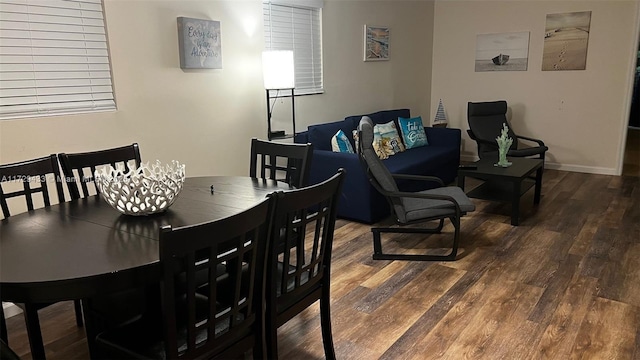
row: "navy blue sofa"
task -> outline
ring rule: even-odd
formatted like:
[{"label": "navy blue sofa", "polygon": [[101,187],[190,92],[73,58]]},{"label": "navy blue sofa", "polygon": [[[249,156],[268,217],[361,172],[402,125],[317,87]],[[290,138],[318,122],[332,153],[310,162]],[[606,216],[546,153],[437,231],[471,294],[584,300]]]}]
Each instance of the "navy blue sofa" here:
[{"label": "navy blue sofa", "polygon": [[[309,126],[307,131],[297,134],[294,141],[298,143],[313,143],[313,154],[309,179],[309,183],[314,184],[327,179],[336,173],[337,169],[343,168],[347,171],[343,186],[341,199],[338,204],[338,217],[370,224],[377,222],[390,214],[389,205],[384,197],[373,188],[368,179],[357,154],[331,152],[331,138],[341,129],[351,141],[355,150],[355,144],[352,138],[352,131],[356,129],[363,115],[349,116],[340,121]],[[461,131],[457,129],[424,127],[429,145],[410,149],[394,155],[383,161],[391,173],[436,176],[440,178],[447,184],[453,182],[456,177],[460,158]],[[410,118],[410,109],[399,109],[382,111],[365,115],[370,117],[375,124],[397,121],[397,117]],[[406,191],[417,191],[435,187],[433,182],[407,181],[397,183],[400,189]]]}]

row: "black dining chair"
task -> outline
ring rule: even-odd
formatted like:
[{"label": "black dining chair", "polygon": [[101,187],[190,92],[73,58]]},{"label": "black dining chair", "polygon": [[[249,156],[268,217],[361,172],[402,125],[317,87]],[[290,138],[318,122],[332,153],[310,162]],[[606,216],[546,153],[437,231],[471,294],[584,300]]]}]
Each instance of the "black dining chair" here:
[{"label": "black dining chair", "polygon": [[[90,195],[88,184],[94,182],[94,173],[97,167],[107,165],[115,167],[121,164],[127,172],[131,167],[130,161],[134,163],[136,168],[140,166],[141,160],[138,143],[134,143],[131,145],[102,150],[88,152],[67,154],[63,153],[57,154],[66,180],[67,187],[72,199],[79,199]],[[99,192],[94,183],[95,192]],[[82,195],[79,193],[82,188]],[[77,185],[80,183],[80,188]]]},{"label": "black dining chair", "polygon": [[[252,349],[254,358],[265,358],[264,315],[265,264],[275,199],[274,195],[269,195],[266,199],[251,208],[233,216],[210,222],[173,229],[168,225],[160,229],[160,264],[162,269],[161,290],[161,314],[154,312],[146,313],[136,320],[99,334],[95,341],[108,358],[131,359],[216,359],[243,358],[248,351]],[[226,289],[211,285],[204,296],[197,285],[196,275],[206,270],[209,284],[218,282],[220,267],[226,268],[225,277]]]},{"label": "black dining chair", "polygon": [[[278,359],[277,329],[298,314],[319,300],[320,304],[320,315],[324,350],[326,359],[335,359],[335,354],[332,337],[330,314],[330,268],[337,204],[346,172],[340,168],[337,174],[325,181],[308,187],[277,193],[277,198],[272,238],[268,258],[266,308],[266,328],[268,359]],[[298,236],[298,234],[307,234],[307,236]]]},{"label": "black dining chair", "polygon": [[[58,161],[55,154],[48,155],[50,156],[10,164],[0,165],[0,206],[5,219],[9,218],[11,214],[7,200],[12,198],[23,197],[28,211],[33,211],[36,207],[33,201],[41,198],[42,205],[46,207],[51,205],[51,197],[56,198],[59,203],[65,202],[61,176]],[[23,310],[32,354],[34,358],[44,358],[44,349],[38,315],[38,310],[53,304],[51,303],[28,303],[22,304],[16,303]],[[83,324],[82,311],[80,301],[76,299],[74,303],[77,325],[82,328]],[[2,339],[8,343],[6,326],[3,311],[0,310],[2,317]],[[35,194],[40,194],[35,198]]]},{"label": "black dining chair", "polygon": [[269,179],[283,181],[290,185],[298,188],[306,185],[308,180],[313,151],[313,147],[311,143],[304,144],[272,142],[253,138],[251,142],[250,176],[256,178]]}]

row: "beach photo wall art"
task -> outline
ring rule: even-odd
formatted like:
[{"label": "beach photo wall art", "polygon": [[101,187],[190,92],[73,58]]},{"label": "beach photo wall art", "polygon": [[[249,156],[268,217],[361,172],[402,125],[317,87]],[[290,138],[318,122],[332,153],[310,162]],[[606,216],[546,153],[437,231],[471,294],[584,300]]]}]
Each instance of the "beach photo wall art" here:
[{"label": "beach photo wall art", "polygon": [[577,12],[553,14],[547,14],[546,19],[543,53],[542,70],[547,71],[574,70],[586,70],[586,64],[587,48],[590,29],[591,11],[585,11],[581,12]]},{"label": "beach photo wall art", "polygon": [[510,33],[482,34],[477,35],[476,47],[475,72],[496,71],[526,71],[528,64],[529,36],[529,32],[514,32]]},{"label": "beach photo wall art", "polygon": [[390,31],[389,27],[381,26],[376,26],[364,25],[364,61],[380,61],[389,60],[389,47]]},{"label": "beach photo wall art", "polygon": [[205,20],[183,17],[177,17],[179,46],[180,66],[183,69],[222,69],[220,21]]}]

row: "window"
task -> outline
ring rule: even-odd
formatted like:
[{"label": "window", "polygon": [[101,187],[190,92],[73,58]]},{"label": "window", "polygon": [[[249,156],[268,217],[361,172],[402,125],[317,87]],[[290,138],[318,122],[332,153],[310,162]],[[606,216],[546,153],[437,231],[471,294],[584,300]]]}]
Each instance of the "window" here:
[{"label": "window", "polygon": [[321,16],[322,0],[272,0],[263,3],[265,42],[265,50],[293,50],[295,67],[295,95],[319,93],[323,92],[322,59],[321,28]]},{"label": "window", "polygon": [[107,41],[101,0],[0,0],[0,120],[27,117],[111,110],[115,109]]}]

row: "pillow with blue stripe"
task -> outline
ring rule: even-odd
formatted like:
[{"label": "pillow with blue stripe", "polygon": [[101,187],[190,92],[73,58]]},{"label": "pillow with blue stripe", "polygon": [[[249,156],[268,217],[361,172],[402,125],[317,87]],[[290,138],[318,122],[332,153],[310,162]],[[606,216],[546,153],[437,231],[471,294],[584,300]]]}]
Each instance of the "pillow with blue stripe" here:
[{"label": "pillow with blue stripe", "polygon": [[335,152],[354,153],[353,148],[349,140],[345,134],[342,130],[338,130],[338,132],[332,137],[331,142],[332,151]]}]

